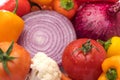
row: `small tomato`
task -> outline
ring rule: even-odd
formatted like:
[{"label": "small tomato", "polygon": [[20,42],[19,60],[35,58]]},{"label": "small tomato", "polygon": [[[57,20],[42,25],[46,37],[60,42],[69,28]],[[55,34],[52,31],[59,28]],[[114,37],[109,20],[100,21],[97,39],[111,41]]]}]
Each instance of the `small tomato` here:
[{"label": "small tomato", "polygon": [[102,46],[96,41],[91,39],[81,38],[83,39],[79,39],[72,42],[66,47],[63,53],[62,60],[62,64],[65,71],[69,76],[72,80],[97,80],[97,79],[100,75],[102,71],[101,66],[101,65],[103,61],[106,57],[106,52]]}]

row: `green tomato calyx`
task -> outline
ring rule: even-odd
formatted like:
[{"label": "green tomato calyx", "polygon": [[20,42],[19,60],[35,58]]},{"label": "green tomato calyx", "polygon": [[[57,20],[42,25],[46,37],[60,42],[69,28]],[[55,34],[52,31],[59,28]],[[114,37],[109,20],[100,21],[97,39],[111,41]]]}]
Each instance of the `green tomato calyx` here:
[{"label": "green tomato calyx", "polygon": [[6,52],[3,52],[1,48],[0,49],[0,63],[4,64],[3,65],[3,67],[6,73],[9,74],[10,74],[10,72],[7,66],[7,62],[12,60],[16,58],[11,56],[10,57],[11,50],[12,52],[14,42],[13,41],[9,47]]}]

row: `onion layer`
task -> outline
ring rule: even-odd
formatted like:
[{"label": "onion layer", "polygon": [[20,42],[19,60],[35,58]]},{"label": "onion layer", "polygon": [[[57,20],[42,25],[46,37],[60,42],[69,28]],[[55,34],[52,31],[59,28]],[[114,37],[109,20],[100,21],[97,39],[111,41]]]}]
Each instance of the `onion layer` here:
[{"label": "onion layer", "polygon": [[72,24],[67,18],[60,14],[54,11],[35,11],[37,12],[32,12],[24,16],[23,17],[23,18],[25,22],[25,27],[18,41],[18,45],[19,44],[28,50],[28,51],[31,55],[32,58],[35,54],[35,53],[40,52],[44,52],[50,57],[54,59],[59,64],[61,63],[61,59],[63,51],[66,46],[67,45],[72,41],[76,39],[76,36],[75,31]]}]

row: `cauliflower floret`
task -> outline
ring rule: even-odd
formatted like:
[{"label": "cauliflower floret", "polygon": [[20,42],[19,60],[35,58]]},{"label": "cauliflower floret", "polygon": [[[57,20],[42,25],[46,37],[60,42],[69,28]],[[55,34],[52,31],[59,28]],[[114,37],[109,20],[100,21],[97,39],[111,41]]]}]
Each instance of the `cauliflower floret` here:
[{"label": "cauliflower floret", "polygon": [[28,80],[61,80],[61,71],[60,71],[58,66],[56,62],[45,54],[46,53],[40,52],[38,52],[32,59],[33,64],[32,62],[31,67],[31,71],[28,77]]}]

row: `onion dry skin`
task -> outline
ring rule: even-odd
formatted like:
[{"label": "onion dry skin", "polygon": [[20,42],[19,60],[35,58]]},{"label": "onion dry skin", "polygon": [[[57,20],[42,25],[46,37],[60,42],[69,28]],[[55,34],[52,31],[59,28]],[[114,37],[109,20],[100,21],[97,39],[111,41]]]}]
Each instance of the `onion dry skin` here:
[{"label": "onion dry skin", "polygon": [[83,7],[78,10],[73,21],[73,22],[76,32],[78,38],[85,38],[100,39],[104,41],[106,41],[114,36],[120,36],[120,2],[116,3],[111,3],[105,2],[107,3],[101,2],[97,3],[97,2],[95,3],[86,3]]}]

